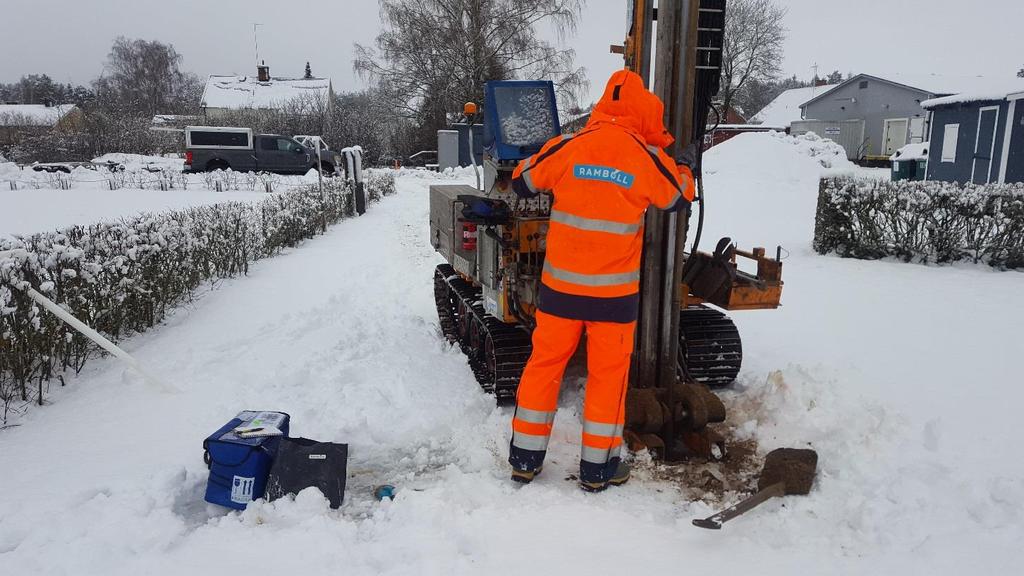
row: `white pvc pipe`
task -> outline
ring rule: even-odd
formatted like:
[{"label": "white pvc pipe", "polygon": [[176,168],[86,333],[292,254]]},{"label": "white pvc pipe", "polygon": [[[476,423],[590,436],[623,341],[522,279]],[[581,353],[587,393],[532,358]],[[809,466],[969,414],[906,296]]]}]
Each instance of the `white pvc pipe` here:
[{"label": "white pvc pipe", "polygon": [[353,148],[353,161],[355,172],[355,178],[357,183],[364,183],[362,160],[362,151],[358,148]]},{"label": "white pvc pipe", "polygon": [[108,352],[121,360],[145,379],[150,384],[165,393],[177,393],[179,390],[165,383],[146,371],[136,359],[56,304],[32,288],[22,289],[29,297]]}]

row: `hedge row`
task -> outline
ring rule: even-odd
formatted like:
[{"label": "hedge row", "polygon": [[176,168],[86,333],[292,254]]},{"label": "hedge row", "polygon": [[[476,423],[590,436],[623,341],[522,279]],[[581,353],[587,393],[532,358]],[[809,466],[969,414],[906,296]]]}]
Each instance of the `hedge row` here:
[{"label": "hedge row", "polygon": [[[170,309],[191,298],[195,290],[205,282],[247,273],[249,264],[322,233],[327,226],[354,215],[354,200],[351,185],[341,178],[325,180],[323,195],[316,184],[268,197],[260,203],[232,202],[125,219],[121,222],[69,227],[61,231],[0,240],[0,272],[0,422],[5,422],[11,409],[33,402],[42,404],[51,379],[64,383],[63,374],[70,370],[78,373],[89,359],[99,355],[99,348],[31,301],[18,287],[29,285],[67,309],[71,313],[115,342],[156,325]],[[396,191],[392,174],[371,171],[365,188],[371,202]]]},{"label": "hedge row", "polygon": [[1000,268],[1024,268],[1024,184],[986,185],[907,181],[896,182],[844,177],[821,180],[814,241],[814,249],[820,254],[835,253],[844,257],[867,259],[893,257],[908,261],[947,263],[965,261],[988,264]]}]

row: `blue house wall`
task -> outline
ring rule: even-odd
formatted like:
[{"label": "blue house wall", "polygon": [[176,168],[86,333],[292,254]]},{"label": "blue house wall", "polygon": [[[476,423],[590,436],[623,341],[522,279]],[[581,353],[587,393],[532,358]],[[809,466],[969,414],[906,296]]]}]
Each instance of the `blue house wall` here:
[{"label": "blue house wall", "polygon": [[[984,101],[942,106],[932,109],[931,140],[929,149],[928,180],[966,183],[972,181],[978,134],[980,113],[982,108],[999,107],[999,113],[996,123],[995,143],[992,161],[990,182],[998,182],[1003,152],[1007,119],[1010,103],[1003,101]],[[942,162],[946,126],[959,123],[959,133],[955,162]],[[1013,165],[1012,159],[1008,164],[1007,182],[1010,182],[1009,168]],[[978,175],[981,181],[985,182],[985,175]],[[1014,131],[1024,133],[1024,126],[1019,130]]]},{"label": "blue house wall", "polygon": [[1018,100],[1015,106],[1015,112],[1012,124],[1013,128],[1010,143],[1010,147],[1006,169],[1006,177],[1005,182],[1010,183],[1024,182],[1024,101]]}]

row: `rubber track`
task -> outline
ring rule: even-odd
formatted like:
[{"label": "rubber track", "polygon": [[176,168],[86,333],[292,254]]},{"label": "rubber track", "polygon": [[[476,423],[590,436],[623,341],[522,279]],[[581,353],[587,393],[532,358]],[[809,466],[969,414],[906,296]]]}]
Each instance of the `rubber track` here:
[{"label": "rubber track", "polygon": [[501,405],[514,402],[520,378],[532,351],[530,334],[518,325],[505,323],[487,314],[483,308],[481,290],[460,277],[450,265],[444,264],[437,267],[435,274],[435,297],[441,329],[447,339],[453,343],[458,343],[465,354],[477,380],[485,392],[493,393]]},{"label": "rubber track", "polygon": [[712,387],[723,387],[732,384],[738,375],[742,364],[742,344],[738,328],[725,314],[717,310],[703,306],[696,306],[681,311],[680,330],[680,361],[685,371],[692,379]]}]

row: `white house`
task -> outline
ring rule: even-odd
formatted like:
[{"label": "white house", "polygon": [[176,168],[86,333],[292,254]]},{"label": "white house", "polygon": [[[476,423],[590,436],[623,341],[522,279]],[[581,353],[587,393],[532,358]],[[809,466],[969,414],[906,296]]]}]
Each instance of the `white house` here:
[{"label": "white house", "polygon": [[73,127],[81,118],[81,110],[73,104],[54,105],[32,104],[0,104],[0,145],[9,145],[18,141],[22,134],[36,134],[51,130],[56,130]]},{"label": "white house", "polygon": [[237,76],[211,75],[206,84],[201,104],[204,114],[208,117],[214,117],[238,110],[282,109],[288,106],[310,107],[310,113],[320,113],[325,106],[330,106],[333,98],[333,87],[330,78],[293,78],[271,77],[268,66],[263,65],[258,67],[257,77]]}]

